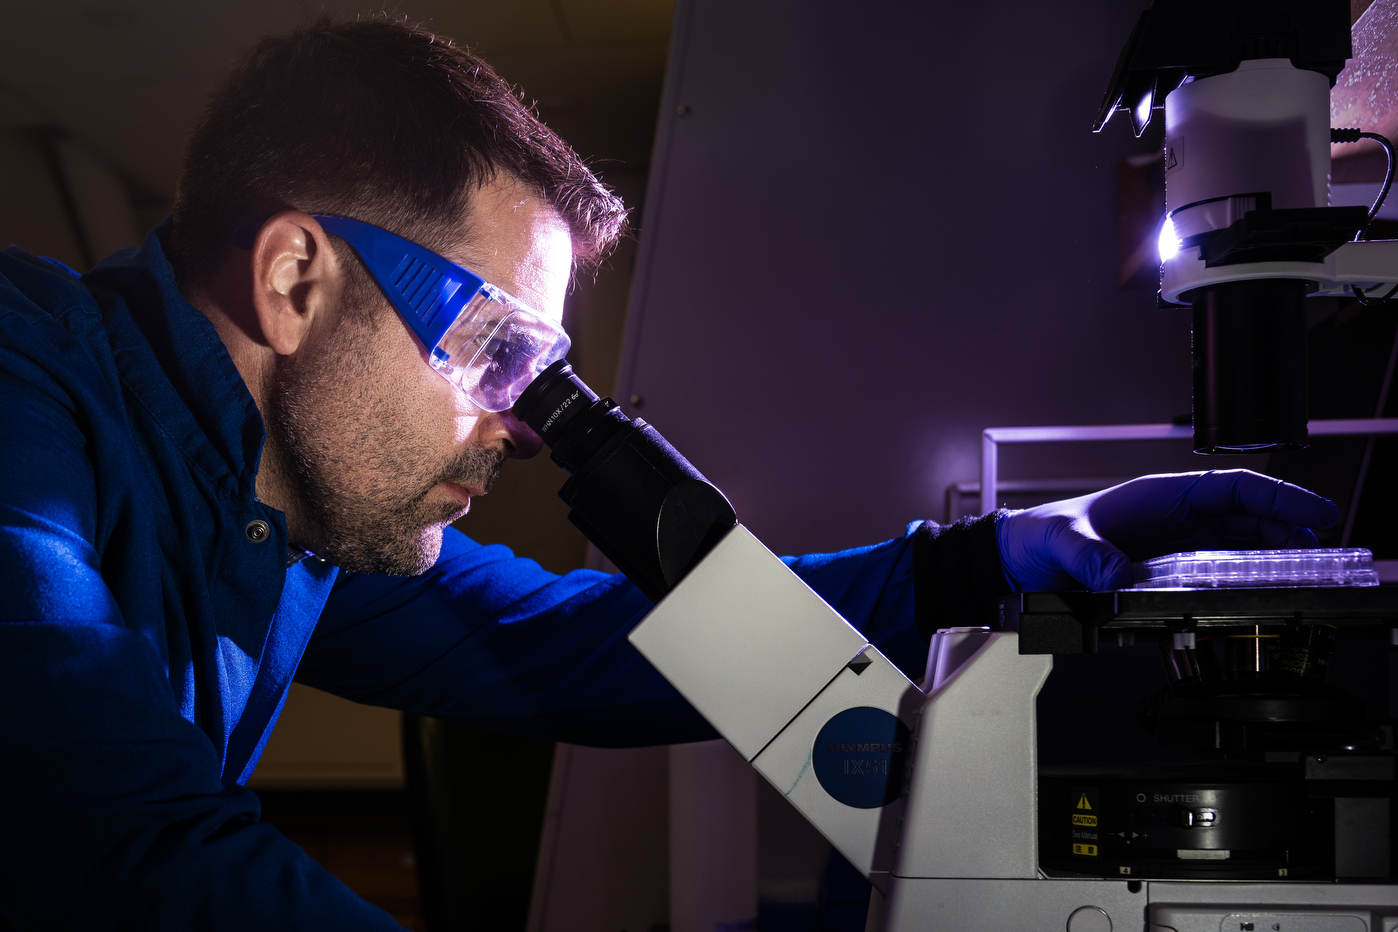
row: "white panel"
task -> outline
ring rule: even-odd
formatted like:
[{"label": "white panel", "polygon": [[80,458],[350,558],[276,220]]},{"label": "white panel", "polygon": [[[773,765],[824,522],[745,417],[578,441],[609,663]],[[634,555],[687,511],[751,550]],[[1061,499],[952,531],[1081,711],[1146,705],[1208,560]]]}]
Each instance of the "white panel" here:
[{"label": "white panel", "polygon": [[1331,910],[1272,912],[1231,912],[1219,907],[1164,907],[1151,909],[1151,920],[1154,928],[1167,928],[1173,932],[1230,932],[1241,929],[1267,930],[1277,932],[1370,932],[1369,914],[1339,913]]},{"label": "white panel", "polygon": [[1182,908],[1202,904],[1217,904],[1217,915],[1241,911],[1297,912],[1295,909],[1272,909],[1279,906],[1326,906],[1330,912],[1371,911],[1387,916],[1398,916],[1398,884],[1370,884],[1219,882],[1152,881],[1147,884],[1152,917],[1162,910]]},{"label": "white panel", "polygon": [[993,634],[980,651],[930,697],[922,712],[895,874],[907,877],[1031,878],[1037,876],[1037,837],[1036,697],[1053,664],[1048,655],[1019,655],[1017,634]]},{"label": "white panel", "polygon": [[[1066,932],[1093,929],[1092,913],[1105,914],[1114,932],[1142,932],[1147,896],[1142,892],[1132,893],[1125,882],[1086,880],[1056,880],[910,879],[895,877],[881,926],[869,926],[876,932]],[[1217,923],[1210,932],[1220,932]]]},{"label": "white panel", "polygon": [[926,698],[919,689],[875,648],[869,647],[862,655],[873,662],[858,675],[847,666],[753,762],[753,766],[835,845],[854,866],[868,875],[889,870],[901,812],[901,799],[878,809],[858,809],[832,799],[822,787],[812,767],[814,742],[821,728],[837,713],[856,707],[878,708],[898,716],[912,732],[918,708]]},{"label": "white panel", "polygon": [[745,758],[751,760],[868,642],[741,525],[737,527],[631,632],[630,641]]},{"label": "white panel", "polygon": [[[1212,882],[1149,882],[1133,892],[1126,881],[1069,879],[999,880],[973,879],[914,879],[894,877],[881,924],[870,924],[870,932],[1002,932],[1006,930],[1073,930],[1079,926],[1072,917],[1091,920],[1094,908],[1106,914],[1114,930],[1136,932],[1144,927],[1153,932],[1216,932],[1239,929],[1239,924],[1223,924],[1224,917],[1252,913],[1257,932],[1270,932],[1276,922],[1283,932],[1361,932],[1352,917],[1375,915],[1372,932],[1387,931],[1398,912],[1398,887],[1299,883],[1271,884]],[[1320,917],[1345,917],[1332,926]],[[1093,921],[1083,921],[1083,928],[1093,928]]]}]

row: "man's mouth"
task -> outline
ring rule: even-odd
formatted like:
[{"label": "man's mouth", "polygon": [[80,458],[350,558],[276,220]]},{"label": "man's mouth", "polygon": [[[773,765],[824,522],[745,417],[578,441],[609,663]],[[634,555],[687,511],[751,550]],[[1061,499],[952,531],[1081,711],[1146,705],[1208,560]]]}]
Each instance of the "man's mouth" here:
[{"label": "man's mouth", "polygon": [[445,490],[451,497],[456,498],[464,504],[469,504],[473,497],[485,494],[484,490],[467,486],[444,480],[439,483],[439,487]]}]

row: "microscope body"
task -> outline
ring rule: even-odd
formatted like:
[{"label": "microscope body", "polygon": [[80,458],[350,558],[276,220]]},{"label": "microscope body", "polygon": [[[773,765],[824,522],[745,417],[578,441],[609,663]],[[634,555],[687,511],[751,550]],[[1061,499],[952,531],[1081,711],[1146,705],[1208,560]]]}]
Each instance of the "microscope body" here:
[{"label": "microscope body", "polygon": [[[1239,880],[1162,878],[1138,867],[1100,867],[1099,805],[1062,813],[1042,797],[1037,750],[1037,696],[1053,667],[1046,627],[1060,637],[1072,616],[1040,613],[1032,624],[1011,614],[994,630],[962,627],[934,634],[923,684],[912,682],[739,524],[634,629],[629,640],[779,792],[867,877],[875,887],[868,932],[989,932],[1012,928],[1064,929],[1074,932],[1230,932],[1249,928],[1293,931],[1388,932],[1398,927],[1398,887],[1386,881],[1336,883],[1333,877],[1291,879],[1284,867]],[[1045,806],[1081,839],[1082,867],[1072,872],[1046,867],[1041,834]],[[1398,608],[1391,590],[1372,589],[1334,612],[1368,613],[1375,623]],[[1120,602],[1113,593],[1082,593],[1103,604]],[[1104,617],[1099,605],[1081,617]]]}]

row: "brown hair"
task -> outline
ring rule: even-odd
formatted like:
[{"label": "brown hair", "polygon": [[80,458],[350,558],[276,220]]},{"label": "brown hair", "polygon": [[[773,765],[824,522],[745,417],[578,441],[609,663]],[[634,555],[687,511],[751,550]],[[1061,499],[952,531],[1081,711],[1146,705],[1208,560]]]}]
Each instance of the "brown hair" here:
[{"label": "brown hair", "polygon": [[440,252],[456,239],[472,192],[501,172],[522,182],[551,204],[571,228],[575,260],[582,267],[595,266],[626,230],[626,209],[562,139],[540,122],[515,93],[482,59],[425,29],[381,15],[343,24],[324,17],[285,36],[265,38],[243,55],[211,97],[188,142],[178,182],[168,251],[182,287],[206,277],[231,243],[234,229],[286,209],[345,215],[375,224]]}]

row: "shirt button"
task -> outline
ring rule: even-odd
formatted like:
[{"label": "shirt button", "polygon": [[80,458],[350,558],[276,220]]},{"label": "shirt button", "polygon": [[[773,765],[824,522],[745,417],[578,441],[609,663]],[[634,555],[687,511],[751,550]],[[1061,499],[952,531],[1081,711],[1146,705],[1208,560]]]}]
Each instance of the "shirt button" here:
[{"label": "shirt button", "polygon": [[259,543],[266,541],[270,536],[270,525],[265,520],[259,519],[254,519],[245,526],[245,535],[250,542]]}]

